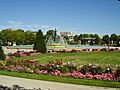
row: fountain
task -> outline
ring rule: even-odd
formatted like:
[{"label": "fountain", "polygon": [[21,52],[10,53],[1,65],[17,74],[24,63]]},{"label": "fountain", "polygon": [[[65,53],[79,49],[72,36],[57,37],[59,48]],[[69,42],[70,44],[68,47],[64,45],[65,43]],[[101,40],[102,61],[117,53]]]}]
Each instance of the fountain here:
[{"label": "fountain", "polygon": [[54,30],[53,35],[51,35],[47,41],[46,45],[49,47],[65,47],[67,45],[67,41],[66,40],[63,36],[57,35],[57,32],[55,28],[55,32]]}]

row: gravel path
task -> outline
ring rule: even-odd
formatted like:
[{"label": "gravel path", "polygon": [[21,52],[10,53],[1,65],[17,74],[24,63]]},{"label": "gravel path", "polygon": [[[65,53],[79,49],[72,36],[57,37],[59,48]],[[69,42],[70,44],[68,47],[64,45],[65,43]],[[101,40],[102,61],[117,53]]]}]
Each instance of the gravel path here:
[{"label": "gravel path", "polygon": [[11,87],[13,85],[19,85],[19,86],[27,88],[27,89],[40,88],[43,90],[120,90],[120,89],[116,88],[118,89],[115,88],[111,88],[101,87],[90,86],[80,85],[69,84],[63,83],[53,82],[47,81],[37,80],[29,79],[14,77],[8,76],[0,75],[0,85],[4,85],[5,87],[5,85]]}]

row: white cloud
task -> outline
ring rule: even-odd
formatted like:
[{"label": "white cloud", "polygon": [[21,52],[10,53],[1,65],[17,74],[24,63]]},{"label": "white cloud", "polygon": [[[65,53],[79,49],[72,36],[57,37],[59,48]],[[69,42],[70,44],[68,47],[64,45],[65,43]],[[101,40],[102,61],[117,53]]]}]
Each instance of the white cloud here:
[{"label": "white cloud", "polygon": [[24,22],[18,21],[17,21],[10,20],[5,23],[7,24],[1,25],[0,26],[0,30],[7,29],[7,28],[18,29],[29,30],[36,31],[40,29],[45,33],[46,32],[48,31],[46,30],[55,29],[55,28],[58,29],[60,28],[55,26],[50,25],[36,24],[28,24]]},{"label": "white cloud", "polygon": [[9,24],[14,25],[19,25],[24,24],[24,22],[16,21],[15,21],[10,20],[6,22]]}]

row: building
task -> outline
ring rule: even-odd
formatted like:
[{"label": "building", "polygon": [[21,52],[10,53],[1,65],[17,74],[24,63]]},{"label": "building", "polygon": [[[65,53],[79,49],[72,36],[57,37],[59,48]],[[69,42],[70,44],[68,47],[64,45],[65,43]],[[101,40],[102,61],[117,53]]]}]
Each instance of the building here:
[{"label": "building", "polygon": [[60,35],[63,36],[68,36],[69,37],[69,41],[74,41],[74,36],[76,35],[72,32],[60,32]]},{"label": "building", "polygon": [[72,32],[60,32],[61,37],[62,36],[66,36],[71,37],[69,36],[74,36],[76,35]]}]

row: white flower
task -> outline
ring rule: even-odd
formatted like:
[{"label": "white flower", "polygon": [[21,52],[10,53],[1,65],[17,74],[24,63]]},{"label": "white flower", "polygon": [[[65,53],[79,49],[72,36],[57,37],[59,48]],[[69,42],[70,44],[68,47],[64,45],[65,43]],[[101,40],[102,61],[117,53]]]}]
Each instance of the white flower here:
[{"label": "white flower", "polygon": [[110,68],[107,68],[107,70],[110,70]]},{"label": "white flower", "polygon": [[118,65],[115,66],[118,67]]},{"label": "white flower", "polygon": [[84,66],[82,65],[80,65],[80,68]]},{"label": "white flower", "polygon": [[70,64],[70,62],[67,63]]},{"label": "white flower", "polygon": [[93,65],[91,64],[90,62],[89,66]]}]

